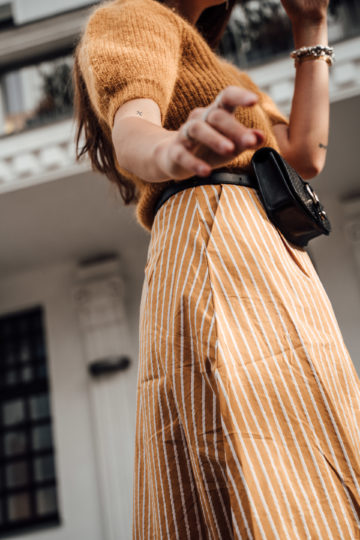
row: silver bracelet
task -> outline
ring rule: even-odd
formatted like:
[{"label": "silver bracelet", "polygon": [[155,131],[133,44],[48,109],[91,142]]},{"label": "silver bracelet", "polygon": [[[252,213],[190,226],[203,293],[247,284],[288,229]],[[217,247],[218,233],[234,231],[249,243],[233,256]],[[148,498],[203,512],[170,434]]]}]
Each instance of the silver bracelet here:
[{"label": "silver bracelet", "polygon": [[297,60],[301,59],[305,57],[315,57],[326,56],[330,57],[333,62],[335,56],[333,47],[332,47],[319,44],[314,46],[304,46],[294,50],[290,53],[290,57]]}]

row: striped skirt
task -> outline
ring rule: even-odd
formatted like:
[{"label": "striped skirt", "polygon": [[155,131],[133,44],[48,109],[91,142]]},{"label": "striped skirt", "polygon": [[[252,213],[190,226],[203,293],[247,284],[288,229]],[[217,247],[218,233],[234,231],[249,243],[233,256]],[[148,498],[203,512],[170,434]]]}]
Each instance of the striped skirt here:
[{"label": "striped skirt", "polygon": [[140,306],[140,347],[138,379],[133,505],[133,539],[325,539],[360,539],[360,381],[343,340],[330,302],[306,251],[289,243],[267,217],[254,189],[242,186],[221,184],[192,187],[177,193],[166,201],[156,215],[151,234]]}]

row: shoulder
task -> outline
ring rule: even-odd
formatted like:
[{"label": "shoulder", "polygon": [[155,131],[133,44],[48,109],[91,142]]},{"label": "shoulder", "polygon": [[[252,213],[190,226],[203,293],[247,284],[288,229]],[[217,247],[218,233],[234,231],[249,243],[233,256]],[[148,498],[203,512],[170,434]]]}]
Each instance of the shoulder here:
[{"label": "shoulder", "polygon": [[168,8],[155,0],[113,0],[99,5],[90,15],[76,51],[78,66],[83,77],[90,100],[98,115],[112,128],[114,115],[117,108],[127,101],[137,98],[150,98],[158,104],[164,118],[171,98],[178,71],[179,62],[182,52],[182,30],[179,24],[179,17]]},{"label": "shoulder", "polygon": [[128,27],[134,27],[134,29],[146,29],[150,32],[158,27],[170,29],[175,32],[181,32],[182,26],[182,19],[171,9],[167,6],[162,4],[156,0],[110,0],[96,7],[90,14],[86,22],[84,33],[89,37],[96,35],[97,37],[100,32],[106,32],[110,28],[116,25],[119,31]]}]

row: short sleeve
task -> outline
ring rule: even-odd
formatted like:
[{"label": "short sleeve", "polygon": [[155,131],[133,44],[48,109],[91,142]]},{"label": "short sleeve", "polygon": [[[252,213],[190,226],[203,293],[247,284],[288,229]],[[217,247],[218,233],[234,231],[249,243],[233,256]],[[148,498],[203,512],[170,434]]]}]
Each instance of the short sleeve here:
[{"label": "short sleeve", "polygon": [[131,99],[142,98],[152,98],[159,106],[163,123],[169,105],[176,81],[181,53],[181,29],[176,16],[169,8],[151,0],[116,0],[96,9],[89,18],[78,48],[78,61],[89,95],[91,103],[97,115],[112,129],[115,113],[120,106]]}]

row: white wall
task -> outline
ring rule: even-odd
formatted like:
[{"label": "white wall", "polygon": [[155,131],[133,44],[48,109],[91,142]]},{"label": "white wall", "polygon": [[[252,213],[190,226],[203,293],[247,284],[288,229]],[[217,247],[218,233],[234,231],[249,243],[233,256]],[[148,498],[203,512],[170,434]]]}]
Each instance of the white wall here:
[{"label": "white wall", "polygon": [[89,405],[88,390],[89,380],[86,372],[81,343],[77,329],[77,322],[73,307],[70,286],[72,282],[73,265],[59,265],[10,276],[1,280],[0,287],[0,310],[1,314],[41,304],[44,309],[50,383],[56,470],[58,481],[58,494],[61,526],[29,534],[16,536],[28,540],[103,540],[101,500],[98,495],[98,490],[93,443],[92,422]]},{"label": "white wall", "polygon": [[346,345],[352,358],[355,367],[360,377],[360,285],[357,275],[354,257],[350,243],[347,241],[344,229],[345,219],[341,202],[336,198],[325,194],[321,194],[321,200],[327,210],[333,229],[329,237],[323,237],[313,240],[310,245],[315,261],[318,273],[331,301]]},{"label": "white wall", "polygon": [[[60,526],[24,536],[30,540],[109,540],[130,540],[132,524],[132,491],[135,433],[136,387],[138,348],[138,318],[141,283],[139,277],[143,271],[145,253],[139,252],[139,246],[129,242],[125,255],[130,256],[133,248],[138,263],[132,271],[126,271],[124,257],[122,261],[121,277],[125,280],[124,307],[129,326],[128,347],[126,351],[131,360],[130,368],[109,378],[94,379],[87,373],[88,367],[78,317],[75,295],[77,256],[71,261],[38,266],[25,272],[3,273],[0,283],[0,315],[40,304],[44,309],[50,380],[56,469],[59,483]],[[110,468],[112,477],[104,477],[104,463]],[[112,505],[103,502],[113,494]]]},{"label": "white wall", "polygon": [[332,103],[330,111],[330,133],[325,168],[319,177],[311,180],[312,185],[328,213],[333,229],[329,237],[324,237],[313,240],[310,245],[315,257],[320,277],[332,303],[341,330],[355,367],[360,375],[360,282],[357,272],[353,250],[344,230],[346,220],[342,201],[348,201],[360,196],[360,178],[358,166],[359,145],[358,114],[360,103],[360,96]]}]

